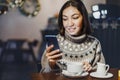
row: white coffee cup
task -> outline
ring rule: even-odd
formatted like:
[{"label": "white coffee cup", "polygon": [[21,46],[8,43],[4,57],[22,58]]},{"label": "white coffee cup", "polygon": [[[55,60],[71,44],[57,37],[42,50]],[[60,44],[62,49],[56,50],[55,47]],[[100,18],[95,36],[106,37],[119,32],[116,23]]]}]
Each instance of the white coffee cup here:
[{"label": "white coffee cup", "polygon": [[69,62],[71,63],[67,63],[67,71],[71,73],[77,73],[81,74],[83,71],[83,64],[79,62]]},{"label": "white coffee cup", "polygon": [[107,64],[102,63],[98,62],[97,65],[97,71],[96,69],[97,75],[101,76],[105,76],[107,73],[109,69],[109,65]]}]

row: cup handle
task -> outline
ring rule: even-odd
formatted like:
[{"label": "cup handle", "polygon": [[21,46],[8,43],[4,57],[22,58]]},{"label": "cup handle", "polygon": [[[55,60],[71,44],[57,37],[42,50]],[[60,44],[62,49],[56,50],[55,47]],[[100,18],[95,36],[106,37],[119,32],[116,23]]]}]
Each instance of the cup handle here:
[{"label": "cup handle", "polygon": [[110,65],[106,65],[106,73],[107,73],[110,67],[108,66]]}]

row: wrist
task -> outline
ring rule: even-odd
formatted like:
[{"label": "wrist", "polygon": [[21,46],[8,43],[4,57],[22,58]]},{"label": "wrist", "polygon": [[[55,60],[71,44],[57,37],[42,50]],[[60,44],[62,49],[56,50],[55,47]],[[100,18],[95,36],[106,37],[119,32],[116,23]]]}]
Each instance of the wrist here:
[{"label": "wrist", "polygon": [[53,62],[49,61],[49,67],[50,65],[51,69],[55,69],[54,68],[56,64],[57,63]]}]

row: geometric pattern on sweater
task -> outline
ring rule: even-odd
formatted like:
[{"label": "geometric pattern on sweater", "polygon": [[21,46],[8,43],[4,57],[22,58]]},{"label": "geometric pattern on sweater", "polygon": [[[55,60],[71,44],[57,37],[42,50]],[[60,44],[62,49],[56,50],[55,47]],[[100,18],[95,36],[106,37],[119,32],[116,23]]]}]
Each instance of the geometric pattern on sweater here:
[{"label": "geometric pattern on sweater", "polygon": [[84,42],[78,44],[78,43],[71,42],[70,40],[66,39],[65,40],[62,36],[58,35],[57,37],[60,48],[60,50],[61,50],[63,54],[62,58],[64,61],[68,61],[72,62],[70,61],[75,62],[73,61],[77,62],[76,61],[78,62],[87,61],[91,62],[95,56],[97,46],[99,42],[97,39],[92,36],[87,36],[87,37],[84,41]]}]

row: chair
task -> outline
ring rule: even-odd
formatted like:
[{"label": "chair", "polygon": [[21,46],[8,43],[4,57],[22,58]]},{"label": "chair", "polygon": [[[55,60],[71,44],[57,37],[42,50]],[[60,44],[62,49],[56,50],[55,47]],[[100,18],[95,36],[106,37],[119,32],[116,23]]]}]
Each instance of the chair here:
[{"label": "chair", "polygon": [[[36,40],[32,41],[26,41],[21,49],[22,52],[24,56],[23,55],[23,59],[26,59],[30,57],[27,55],[30,55],[35,63],[36,63],[36,58],[34,54],[33,47],[35,47],[37,45],[38,41]],[[26,45],[28,47],[23,47]]]},{"label": "chair", "polygon": [[5,42],[1,40],[0,41],[0,61],[1,63],[1,59],[3,51],[5,46]]},{"label": "chair", "polygon": [[7,40],[4,46],[4,48],[1,55],[1,61],[6,62],[10,62],[14,60],[12,59],[16,59],[13,61],[17,62],[21,62],[22,58],[21,53],[21,49],[20,51],[22,44],[26,41],[22,39],[23,40],[17,39],[10,39],[8,40]]}]

